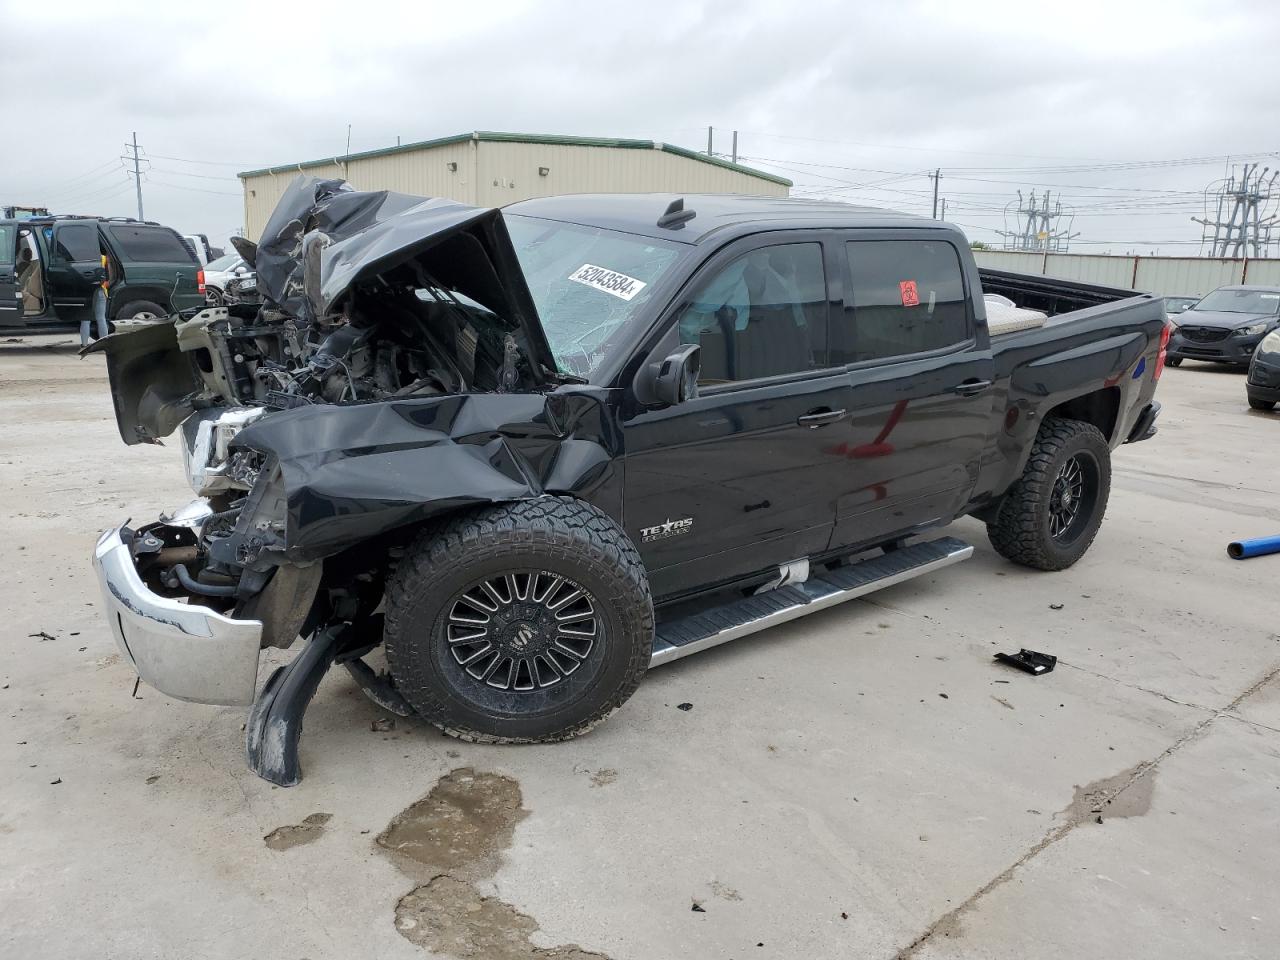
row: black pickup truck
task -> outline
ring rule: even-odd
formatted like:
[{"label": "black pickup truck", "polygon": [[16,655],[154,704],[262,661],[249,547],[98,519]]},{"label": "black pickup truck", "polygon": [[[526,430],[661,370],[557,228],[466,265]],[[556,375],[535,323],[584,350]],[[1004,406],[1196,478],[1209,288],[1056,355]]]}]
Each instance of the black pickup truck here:
[{"label": "black pickup truck", "polygon": [[[323,672],[339,661],[378,703],[466,739],[510,743],[565,739],[588,730],[627,700],[648,668],[965,559],[973,548],[953,537],[921,538],[966,513],[986,521],[994,548],[1013,562],[1051,571],[1076,563],[1096,535],[1109,495],[1111,450],[1155,433],[1155,393],[1169,333],[1161,301],[1144,295],[978,270],[962,232],[941,222],[839,204],[738,196],[591,195],[534,199],[493,211],[299,178],[284,196],[252,255],[265,303],[191,311],[102,340],[123,440],[138,444],[183,429],[187,474],[200,499],[155,523],[106,531],[94,552],[112,631],[143,680],[182,700],[253,705],[247,735],[251,766],[275,782],[296,783],[300,717]],[[259,649],[302,639],[303,651],[257,690]],[[383,646],[388,671],[377,673],[363,657]]]}]

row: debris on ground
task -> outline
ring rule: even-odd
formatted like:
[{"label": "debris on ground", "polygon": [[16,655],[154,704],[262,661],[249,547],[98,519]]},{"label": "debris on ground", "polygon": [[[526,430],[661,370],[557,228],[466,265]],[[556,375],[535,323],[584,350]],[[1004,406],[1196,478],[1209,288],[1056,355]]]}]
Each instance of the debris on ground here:
[{"label": "debris on ground", "polygon": [[156,783],[160,779],[160,775],[153,775],[146,778],[145,783],[149,785]]},{"label": "debris on ground", "polygon": [[58,778],[50,782],[50,785],[57,785],[62,783],[63,782],[61,778]]},{"label": "debris on ground", "polygon": [[1038,652],[1022,648],[1017,654],[997,653],[993,656],[996,660],[1037,676],[1052,671],[1056,665],[1057,660],[1056,656]]},{"label": "debris on ground", "polygon": [[1227,553],[1233,559],[1240,560],[1280,552],[1280,535],[1246,540],[1234,541],[1227,545]]},{"label": "debris on ground", "polygon": [[40,631],[36,633],[28,634],[28,638],[39,638],[41,642],[54,640],[58,639],[54,636],[44,631]]},{"label": "debris on ground", "polygon": [[379,718],[372,721],[370,727],[372,732],[387,732],[395,729],[395,720],[392,718]]},{"label": "debris on ground", "polygon": [[1052,610],[1060,610],[1064,609],[1064,603],[1051,603],[1048,607]]},{"label": "debris on ground", "polygon": [[691,908],[692,912],[704,913],[706,912],[704,908],[699,901],[695,899],[692,901]]},{"label": "debris on ground", "polygon": [[693,706],[692,702],[684,702],[677,704],[677,709],[688,712],[688,711],[692,710]]}]

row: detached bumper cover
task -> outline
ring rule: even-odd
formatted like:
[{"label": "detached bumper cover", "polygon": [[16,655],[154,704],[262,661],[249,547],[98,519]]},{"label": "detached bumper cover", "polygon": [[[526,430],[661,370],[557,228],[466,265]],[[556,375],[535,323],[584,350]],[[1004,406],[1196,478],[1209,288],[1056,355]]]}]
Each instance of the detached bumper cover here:
[{"label": "detached bumper cover", "polygon": [[262,627],[261,621],[235,620],[206,607],[155,594],[143,583],[119,528],[105,532],[96,545],[93,560],[106,604],[105,612],[122,655],[132,663],[141,678],[160,692],[181,700],[212,704],[247,705],[254,701]]}]

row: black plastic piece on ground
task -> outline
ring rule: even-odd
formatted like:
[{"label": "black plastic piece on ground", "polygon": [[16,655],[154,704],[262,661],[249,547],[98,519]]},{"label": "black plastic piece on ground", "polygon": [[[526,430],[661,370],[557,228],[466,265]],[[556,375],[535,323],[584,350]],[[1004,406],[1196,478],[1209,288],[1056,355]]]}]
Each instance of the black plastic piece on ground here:
[{"label": "black plastic piece on ground", "polygon": [[342,648],[346,624],[317,631],[308,641],[302,652],[287,666],[277,668],[268,679],[253,706],[246,727],[246,756],[250,769],[262,778],[281,786],[293,786],[300,782],[301,770],[298,747],[302,729],[303,716],[323,677]]},{"label": "black plastic piece on ground", "polygon": [[395,688],[387,677],[377,675],[362,659],[356,658],[345,661],[344,666],[369,699],[379,706],[401,717],[411,717],[415,712],[412,707]]},{"label": "black plastic piece on ground", "polygon": [[1057,661],[1056,656],[1029,650],[1023,648],[1016,654],[998,653],[994,655],[996,660],[1035,675],[1039,675],[1053,671]]}]

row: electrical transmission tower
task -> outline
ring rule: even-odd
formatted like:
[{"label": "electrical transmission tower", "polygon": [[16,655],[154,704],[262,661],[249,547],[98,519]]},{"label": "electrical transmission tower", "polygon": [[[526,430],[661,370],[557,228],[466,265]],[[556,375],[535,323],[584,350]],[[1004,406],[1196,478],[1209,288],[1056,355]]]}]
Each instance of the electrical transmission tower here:
[{"label": "electrical transmission tower", "polygon": [[142,169],[142,163],[150,163],[142,157],[141,149],[137,142],[137,136],[135,131],[132,136],[132,142],[124,144],[124,149],[130,153],[121,156],[121,160],[131,162],[133,167],[132,171],[125,170],[135,181],[138,216],[138,220],[144,220],[142,189],[142,173],[147,172]]},{"label": "electrical transmission tower", "polygon": [[[1081,234],[1069,232],[1074,219],[1074,213],[1068,208],[1064,208],[1060,200],[1051,202],[1050,191],[1046,189],[1039,200],[1033,190],[1025,200],[1021,190],[1017,191],[1016,210],[1012,209],[1016,201],[1010,201],[1005,208],[1005,223],[1007,229],[1010,217],[1016,215],[1015,228],[996,231],[1004,238],[1004,248],[1008,250],[1059,253],[1068,251],[1069,241]],[[1067,217],[1067,227],[1059,228],[1058,223],[1063,217]]]},{"label": "electrical transmission tower", "polygon": [[[1215,257],[1265,256],[1272,243],[1272,232],[1277,222],[1277,205],[1274,201],[1280,196],[1273,189],[1280,170],[1272,172],[1255,164],[1244,164],[1242,175],[1237,176],[1234,166],[1229,177],[1210,184],[1205,190],[1205,216],[1190,218],[1203,226],[1202,243],[1209,244],[1209,255]],[[1216,201],[1216,215],[1210,220],[1210,211]]]}]

